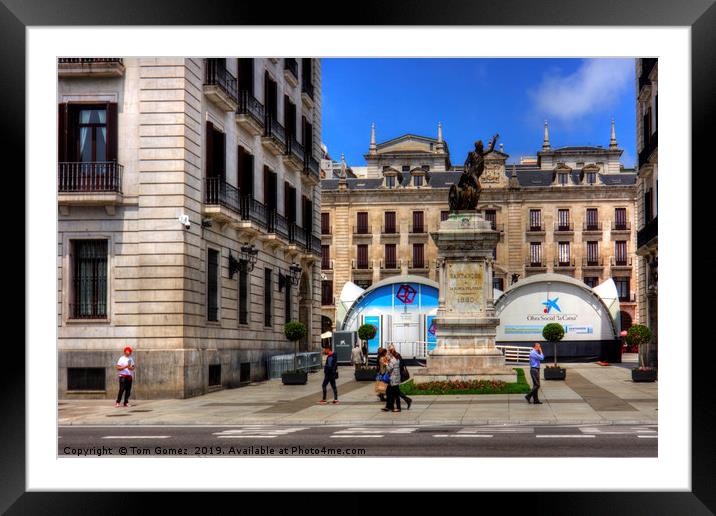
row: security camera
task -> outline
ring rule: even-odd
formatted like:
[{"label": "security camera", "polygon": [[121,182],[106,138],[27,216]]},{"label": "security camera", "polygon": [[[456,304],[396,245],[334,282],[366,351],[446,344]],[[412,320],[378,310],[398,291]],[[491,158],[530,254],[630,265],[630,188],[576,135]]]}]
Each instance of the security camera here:
[{"label": "security camera", "polygon": [[190,220],[187,214],[181,214],[178,219],[180,223],[184,225],[186,229],[190,229]]}]

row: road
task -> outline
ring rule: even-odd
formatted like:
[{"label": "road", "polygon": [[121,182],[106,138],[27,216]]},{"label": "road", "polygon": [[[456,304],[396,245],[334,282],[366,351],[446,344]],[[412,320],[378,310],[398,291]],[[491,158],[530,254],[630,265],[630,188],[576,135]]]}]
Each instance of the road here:
[{"label": "road", "polygon": [[384,425],[351,426],[347,425],[285,425],[177,426],[165,425],[143,426],[138,425],[59,426],[58,451],[59,456],[200,456],[292,456],[297,457],[320,456],[354,456],[377,457],[381,456],[454,457],[657,457],[658,425],[584,425],[502,425],[496,426]]}]

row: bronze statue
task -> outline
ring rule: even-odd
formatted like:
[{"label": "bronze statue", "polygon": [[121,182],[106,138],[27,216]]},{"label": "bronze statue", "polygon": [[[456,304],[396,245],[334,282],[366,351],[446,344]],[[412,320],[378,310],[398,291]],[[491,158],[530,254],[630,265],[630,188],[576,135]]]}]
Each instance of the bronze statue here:
[{"label": "bronze statue", "polygon": [[484,171],[484,157],[492,151],[499,136],[497,133],[491,140],[486,151],[483,148],[483,144],[482,140],[475,141],[475,150],[468,153],[464,166],[464,170],[457,185],[452,185],[449,192],[449,206],[451,211],[471,210],[475,210],[477,205],[481,188],[479,184],[479,179]]}]

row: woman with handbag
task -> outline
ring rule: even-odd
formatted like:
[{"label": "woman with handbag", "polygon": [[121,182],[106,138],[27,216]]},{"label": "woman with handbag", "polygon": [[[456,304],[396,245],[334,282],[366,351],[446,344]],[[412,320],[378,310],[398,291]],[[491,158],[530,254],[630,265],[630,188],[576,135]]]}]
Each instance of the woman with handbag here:
[{"label": "woman with handbag", "polygon": [[[401,356],[393,346],[389,346],[389,353],[397,360],[399,364],[400,378],[400,384],[407,382],[410,378],[409,372]],[[412,404],[412,399],[403,393],[398,386],[398,394],[399,398],[403,400],[407,405],[407,409],[409,410]]]},{"label": "woman with handbag", "polygon": [[386,366],[385,357],[388,351],[384,348],[380,347],[377,353],[377,366],[378,374],[376,378],[376,392],[381,402],[386,402],[386,397],[385,393],[387,390],[386,386],[388,382],[384,382],[382,379],[386,372]]},{"label": "woman with handbag", "polygon": [[390,354],[386,354],[385,360],[386,362],[386,373],[388,373],[390,377],[390,382],[387,391],[387,406],[381,409],[383,411],[401,412],[400,397],[400,392],[399,388],[400,384],[400,371],[399,362],[395,357]]}]

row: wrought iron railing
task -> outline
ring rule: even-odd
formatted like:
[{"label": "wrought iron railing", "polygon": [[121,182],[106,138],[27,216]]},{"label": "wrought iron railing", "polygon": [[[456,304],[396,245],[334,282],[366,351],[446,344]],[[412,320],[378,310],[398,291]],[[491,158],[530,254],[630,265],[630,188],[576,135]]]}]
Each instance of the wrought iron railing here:
[{"label": "wrought iron railing", "polygon": [[243,196],[241,202],[241,215],[243,220],[249,220],[256,223],[262,228],[266,229],[268,225],[268,211],[265,205],[255,199],[251,196]]},{"label": "wrought iron railing", "polygon": [[391,225],[385,226],[385,225],[381,227],[381,234],[385,235],[389,235],[398,234],[398,230],[397,225]]},{"label": "wrought iron railing", "polygon": [[59,58],[57,62],[64,64],[87,64],[108,63],[112,63],[123,64],[123,58],[111,58],[103,57],[101,58]]},{"label": "wrought iron railing", "polygon": [[250,93],[244,89],[239,92],[239,104],[237,110],[237,114],[245,114],[252,117],[255,121],[263,126],[265,119],[265,113],[264,106]]},{"label": "wrought iron railing", "polygon": [[315,254],[316,254],[320,255],[321,249],[321,240],[318,236],[311,234],[310,239],[310,250]]},{"label": "wrought iron railing", "polygon": [[542,268],[546,267],[546,265],[544,259],[540,257],[528,257],[525,262],[525,266],[527,267],[538,268]]},{"label": "wrought iron railing", "polygon": [[289,226],[288,222],[284,216],[279,213],[275,210],[268,212],[268,221],[267,230],[269,233],[273,233],[289,241]]},{"label": "wrought iron railing", "polygon": [[265,119],[265,136],[271,137],[285,147],[286,143],[286,137],[285,128],[274,117],[269,114],[266,114]]},{"label": "wrought iron railing", "polygon": [[554,226],[554,231],[557,232],[568,232],[573,231],[573,226],[572,222],[557,222]]},{"label": "wrought iron railing", "polygon": [[555,258],[554,262],[554,266],[557,267],[575,267],[575,262],[574,258],[569,258],[565,259]]},{"label": "wrought iron railing", "polygon": [[365,224],[367,225],[358,224],[360,225],[357,225],[353,226],[353,234],[356,235],[370,235],[372,234],[371,225]]},{"label": "wrought iron railing", "polygon": [[58,162],[58,191],[65,193],[95,193],[122,192],[122,178],[123,166],[113,161],[105,161],[101,162]]},{"label": "wrought iron railing", "polygon": [[585,231],[601,231],[602,229],[602,224],[601,220],[596,222],[587,222],[583,223],[583,227],[582,230]]},{"label": "wrought iron railing", "polygon": [[629,221],[612,221],[611,231],[630,231],[631,227]]},{"label": "wrought iron railing", "polygon": [[413,225],[411,224],[409,228],[409,232],[412,234],[423,234],[427,233],[427,226],[424,224],[417,225]]},{"label": "wrought iron railing", "polygon": [[308,247],[308,241],[307,230],[295,223],[291,223],[289,226],[289,242],[297,244],[304,248],[304,249]]},{"label": "wrought iron railing", "polygon": [[582,265],[584,267],[602,267],[603,265],[603,257],[599,256],[597,257],[587,257],[583,258]]},{"label": "wrought iron railing", "polygon": [[639,168],[646,164],[649,158],[653,152],[657,149],[658,145],[658,134],[656,130],[655,132],[650,135],[644,147],[639,153],[638,162]]},{"label": "wrought iron railing", "polygon": [[226,69],[224,59],[206,59],[205,74],[205,85],[210,85],[217,86],[220,88],[235,101],[238,102],[238,83],[236,78]]},{"label": "wrought iron railing", "polygon": [[639,230],[637,234],[637,247],[640,248],[648,244],[650,241],[658,236],[658,222],[657,217],[655,217],[647,222],[644,227]]},{"label": "wrought iron railing", "polygon": [[367,270],[372,268],[371,265],[371,261],[369,260],[352,260],[352,269],[355,270]]},{"label": "wrought iron railing", "polygon": [[289,135],[287,139],[287,146],[286,155],[292,155],[299,159],[300,161],[304,161],[304,148],[296,139],[294,135]]},{"label": "wrought iron railing", "polygon": [[610,262],[612,267],[632,267],[632,260],[631,256],[625,257],[620,257],[612,256]]},{"label": "wrought iron railing", "polygon": [[544,223],[530,223],[527,228],[527,232],[544,232],[545,228]]},{"label": "wrought iron railing", "polygon": [[396,259],[394,260],[381,260],[380,264],[380,268],[383,270],[398,270],[401,268],[402,264],[402,260]]},{"label": "wrought iron railing", "polygon": [[208,177],[206,180],[206,204],[213,205],[220,205],[226,207],[241,215],[241,197],[239,188],[233,186],[225,182],[222,177]]},{"label": "wrought iron railing", "polygon": [[408,264],[408,268],[410,269],[417,270],[428,270],[429,268],[429,264],[427,261],[423,260],[410,260]]}]

